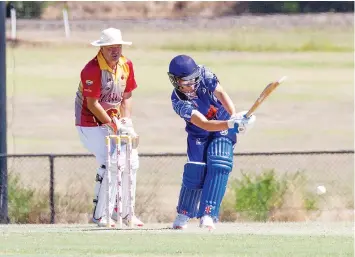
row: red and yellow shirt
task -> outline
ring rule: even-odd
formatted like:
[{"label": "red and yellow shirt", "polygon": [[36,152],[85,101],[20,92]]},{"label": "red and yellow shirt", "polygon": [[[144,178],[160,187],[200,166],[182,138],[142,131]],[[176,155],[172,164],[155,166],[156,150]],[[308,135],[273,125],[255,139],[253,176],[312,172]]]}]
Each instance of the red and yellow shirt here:
[{"label": "red and yellow shirt", "polygon": [[117,65],[116,71],[113,71],[107,64],[100,51],[95,58],[88,62],[81,72],[81,78],[75,100],[75,124],[78,126],[91,127],[100,125],[99,122],[87,107],[87,103],[86,98],[89,97],[98,98],[99,102],[106,111],[111,110],[118,111],[123,97],[123,93],[128,93],[134,90],[137,86],[134,74],[133,65],[131,61],[125,57],[121,56]]}]

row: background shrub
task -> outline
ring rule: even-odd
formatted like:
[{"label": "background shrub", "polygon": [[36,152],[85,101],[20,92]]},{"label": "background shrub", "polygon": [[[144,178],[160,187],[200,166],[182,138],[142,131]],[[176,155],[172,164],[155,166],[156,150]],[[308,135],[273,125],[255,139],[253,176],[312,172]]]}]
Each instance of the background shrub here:
[{"label": "background shrub", "polygon": [[228,221],[244,220],[253,221],[267,221],[272,220],[293,221],[304,220],[308,212],[318,210],[318,200],[317,196],[307,190],[307,178],[304,172],[299,171],[295,173],[277,177],[275,170],[266,170],[259,174],[252,172],[242,172],[242,177],[237,179],[231,180],[222,204],[221,213],[221,221]]}]

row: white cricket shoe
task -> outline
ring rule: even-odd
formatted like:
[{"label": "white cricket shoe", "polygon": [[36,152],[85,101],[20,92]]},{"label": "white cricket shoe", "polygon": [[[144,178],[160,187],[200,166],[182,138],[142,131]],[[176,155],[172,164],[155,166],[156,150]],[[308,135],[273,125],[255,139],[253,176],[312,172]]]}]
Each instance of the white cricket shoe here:
[{"label": "white cricket shoe", "polygon": [[214,222],[212,217],[208,215],[203,215],[205,216],[201,217],[200,222],[200,228],[206,228],[210,230],[216,229],[215,228]]},{"label": "white cricket shoe", "polygon": [[137,217],[134,215],[131,219],[128,214],[126,217],[122,219],[123,223],[127,226],[131,226],[130,225],[132,221],[134,227],[143,227],[144,225],[144,223]]},{"label": "white cricket shoe", "polygon": [[[132,219],[131,219],[133,223],[133,226],[141,227],[145,225],[144,224],[139,218],[134,215]],[[117,212],[117,208],[114,208],[114,210],[111,216],[112,219],[117,222],[118,218]],[[130,220],[129,217],[128,219],[129,215],[126,215],[126,217],[122,219],[122,222],[127,226],[131,225],[130,224]]]},{"label": "white cricket shoe", "polygon": [[[99,219],[92,218],[92,221],[100,227],[107,227],[107,221],[106,217],[103,217]],[[115,227],[116,225],[114,220],[112,219],[110,219],[110,227]]]},{"label": "white cricket shoe", "polygon": [[178,214],[173,224],[173,229],[181,229],[179,230],[185,229],[187,228],[187,224],[190,218],[187,216],[183,214]]}]

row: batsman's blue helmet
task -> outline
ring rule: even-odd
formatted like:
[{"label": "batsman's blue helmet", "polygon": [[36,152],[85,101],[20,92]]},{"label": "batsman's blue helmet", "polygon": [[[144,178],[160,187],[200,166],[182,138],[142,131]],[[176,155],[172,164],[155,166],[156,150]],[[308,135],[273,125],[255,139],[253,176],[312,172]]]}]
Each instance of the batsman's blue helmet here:
[{"label": "batsman's blue helmet", "polygon": [[178,55],[172,59],[169,65],[169,70],[168,75],[171,82],[174,87],[179,90],[180,84],[179,85],[179,80],[186,81],[192,81],[193,79],[194,83],[190,85],[193,86],[197,89],[197,85],[198,87],[200,80],[201,82],[201,73],[200,68],[192,58],[186,55]]}]

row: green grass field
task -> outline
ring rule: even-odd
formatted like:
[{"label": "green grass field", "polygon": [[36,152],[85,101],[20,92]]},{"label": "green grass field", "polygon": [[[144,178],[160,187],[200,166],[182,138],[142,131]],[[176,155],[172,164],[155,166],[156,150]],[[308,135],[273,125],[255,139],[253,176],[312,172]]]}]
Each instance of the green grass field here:
[{"label": "green grass field", "polygon": [[218,229],[212,232],[199,229],[193,224],[185,231],[173,231],[163,224],[150,225],[147,229],[137,230],[115,230],[99,229],[91,225],[53,226],[44,225],[36,226],[0,226],[0,255],[16,257],[43,256],[123,256],[198,256],[271,257],[339,257],[354,256],[352,227],[351,223],[273,223],[269,224],[255,223],[233,224],[224,223],[218,225]]},{"label": "green grass field", "polygon": [[[167,76],[168,64],[173,56],[183,53],[190,54],[201,64],[206,65],[218,75],[222,85],[232,97],[238,111],[248,109],[269,82],[287,74],[288,80],[273,93],[257,112],[257,123],[247,136],[240,138],[234,152],[353,149],[353,109],[354,89],[353,28],[338,30],[332,28],[282,29],[262,29],[252,27],[227,30],[197,30],[193,28],[183,31],[178,29],[165,31],[135,29],[124,34],[126,39],[134,41],[132,47],[124,47],[124,53],[134,62],[136,79],[139,85],[134,94],[133,117],[136,131],[140,134],[140,153],[165,152],[185,152],[186,146],[184,123],[172,110],[170,99],[172,88]],[[71,40],[65,40],[60,31],[22,30],[18,34],[25,42],[13,48],[8,44],[7,53],[8,128],[8,153],[88,153],[79,140],[74,124],[74,101],[81,69],[97,53],[97,49],[88,44],[99,35],[97,30],[73,31]],[[252,171],[274,167],[279,174],[304,170],[309,174],[311,190],[318,182],[328,186],[330,196],[335,196],[326,203],[326,207],[346,208],[351,205],[353,192],[353,156],[340,156],[286,157],[248,157],[238,159],[232,176],[240,176],[240,169]],[[175,203],[170,200],[177,195],[180,183],[180,177],[185,158],[169,160],[141,158],[139,194],[141,201],[152,200],[151,213],[163,212],[166,217],[172,218]],[[56,192],[67,192],[68,187],[73,195],[70,199],[74,206],[83,199],[91,199],[95,166],[92,160],[56,160]],[[11,171],[19,172],[26,185],[47,190],[48,172],[46,160],[26,161],[9,164]],[[72,178],[80,181],[73,187]],[[33,179],[32,173],[38,174],[37,180]],[[142,207],[142,212],[151,212]],[[149,220],[157,217],[143,217]],[[152,195],[160,196],[153,199]]]}]

